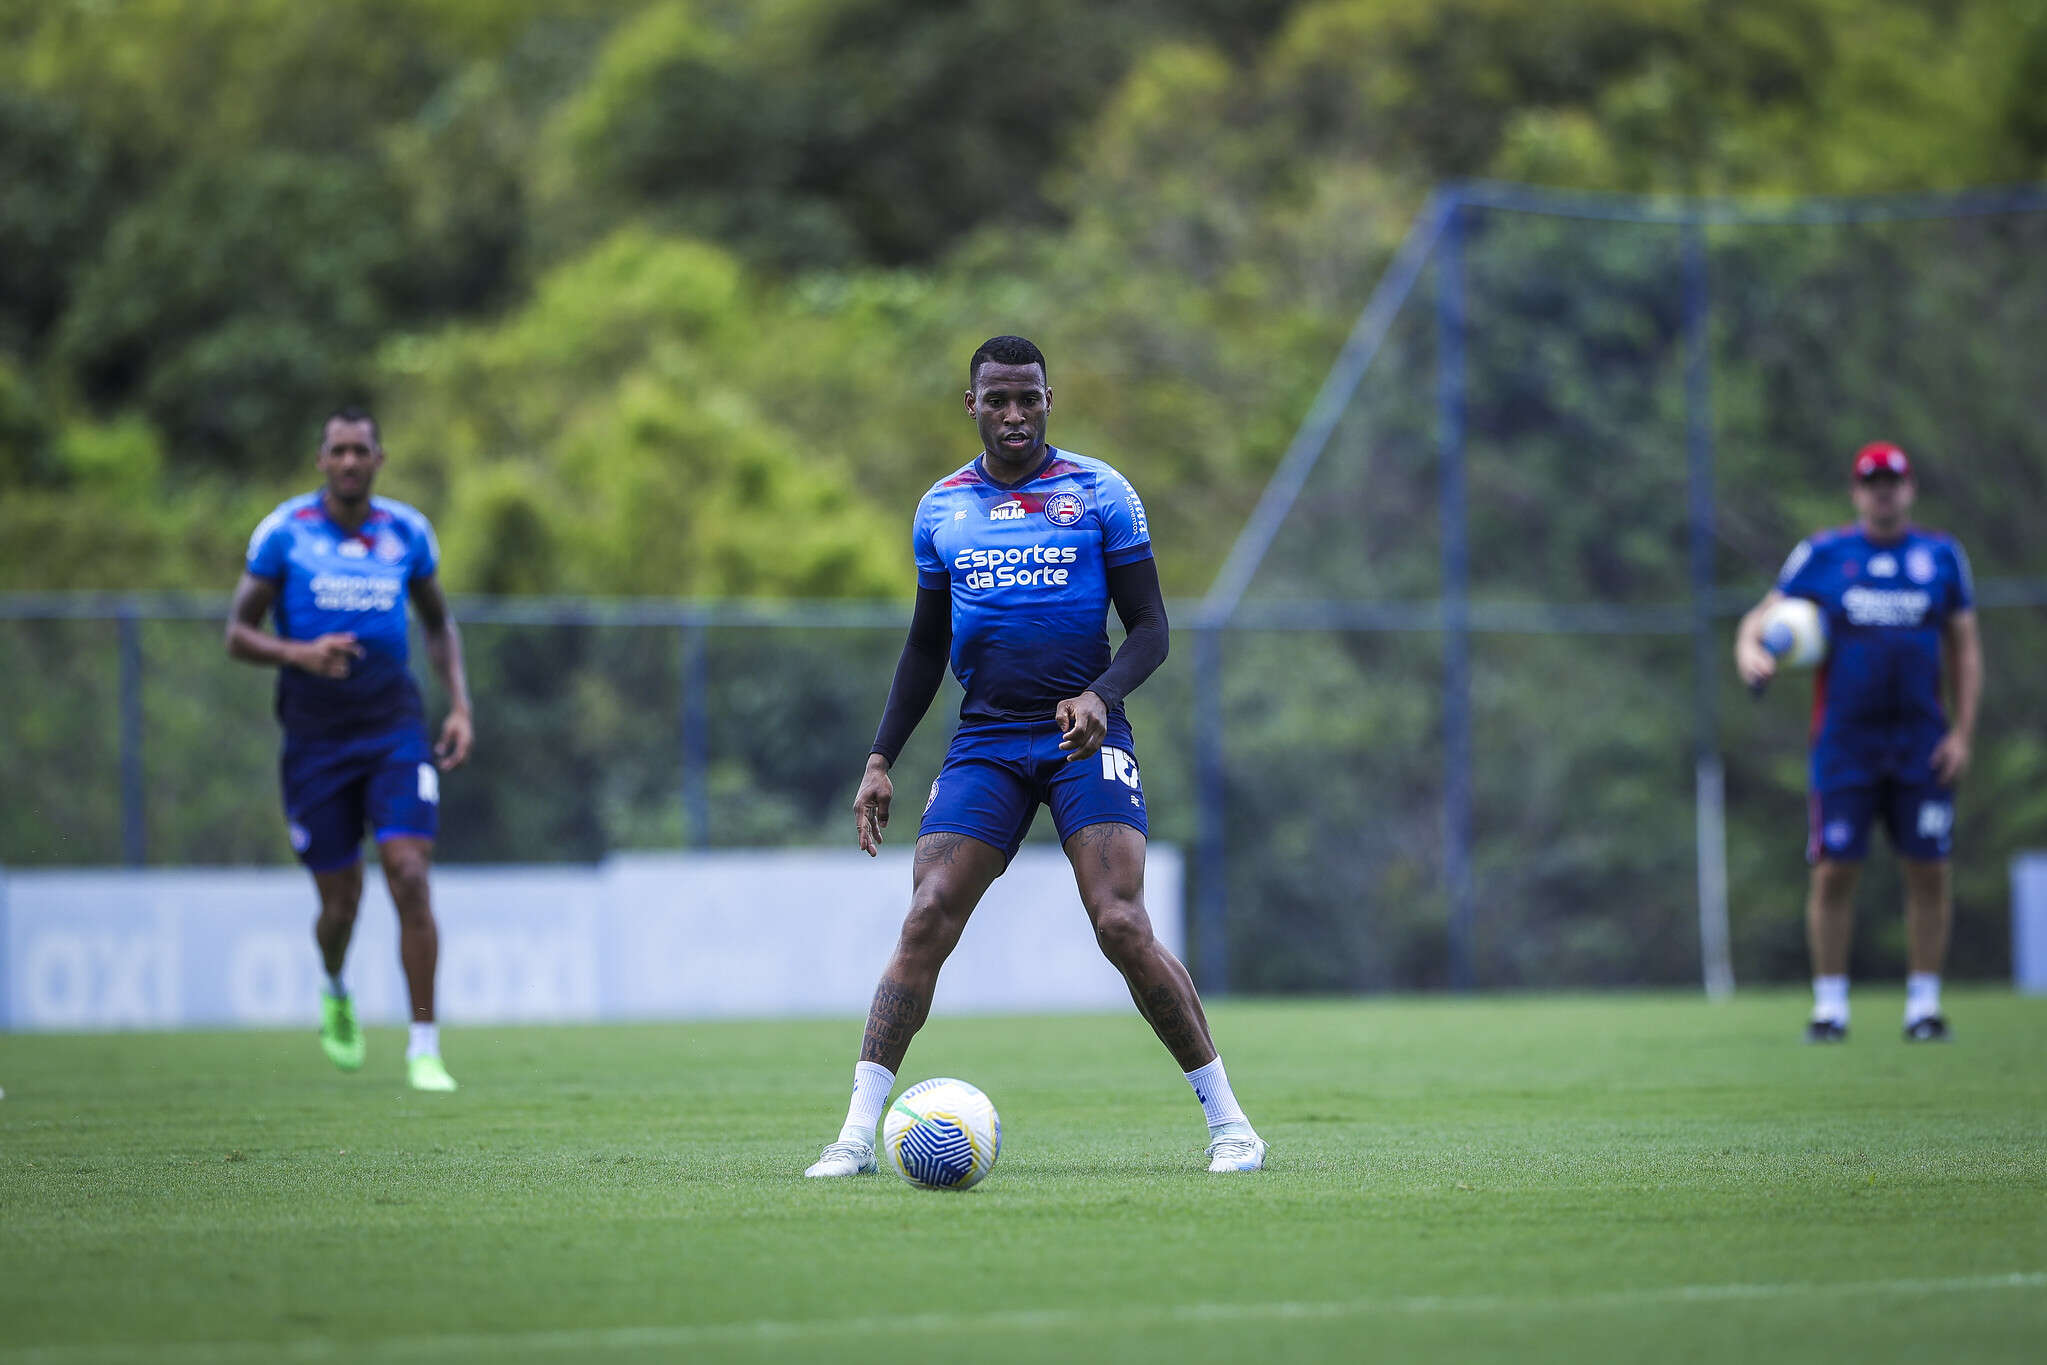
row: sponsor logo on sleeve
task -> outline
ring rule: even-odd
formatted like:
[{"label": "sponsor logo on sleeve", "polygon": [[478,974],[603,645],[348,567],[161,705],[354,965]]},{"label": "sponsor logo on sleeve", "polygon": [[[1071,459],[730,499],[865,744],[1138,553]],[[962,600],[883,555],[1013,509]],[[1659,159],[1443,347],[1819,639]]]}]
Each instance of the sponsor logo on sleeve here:
[{"label": "sponsor logo on sleeve", "polygon": [[1125,478],[1124,483],[1126,492],[1127,502],[1133,517],[1136,533],[1140,539],[1148,539],[1148,523],[1144,507],[1133,486]]}]

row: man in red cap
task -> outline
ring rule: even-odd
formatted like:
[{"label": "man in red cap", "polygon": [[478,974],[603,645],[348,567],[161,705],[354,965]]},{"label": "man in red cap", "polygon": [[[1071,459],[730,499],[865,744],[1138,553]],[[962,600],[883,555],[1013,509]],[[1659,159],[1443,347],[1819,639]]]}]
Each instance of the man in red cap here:
[{"label": "man in red cap", "polygon": [[[1809,799],[1807,931],[1814,975],[1814,1010],[1805,1035],[1809,1042],[1842,1042],[1848,1026],[1848,968],[1854,892],[1872,820],[1880,817],[1903,869],[1908,937],[1908,984],[1903,1036],[1909,1041],[1942,1041],[1949,1035],[1938,992],[1951,919],[1950,854],[1954,820],[1953,788],[1969,763],[1981,689],[1982,662],[1968,558],[1951,536],[1913,526],[1907,517],[1917,492],[1909,456],[1895,444],[1871,443],[1854,457],[1852,486],[1857,523],[1808,537],[1791,552],[1773,589],[1739,623],[1734,656],[1743,681],[1756,688],[1773,677],[1778,663],[1762,640],[1769,608],[1788,596],[1814,601],[1825,619],[1828,651],[1815,679]],[[1951,720],[1942,702],[1944,680],[1955,704]]]}]

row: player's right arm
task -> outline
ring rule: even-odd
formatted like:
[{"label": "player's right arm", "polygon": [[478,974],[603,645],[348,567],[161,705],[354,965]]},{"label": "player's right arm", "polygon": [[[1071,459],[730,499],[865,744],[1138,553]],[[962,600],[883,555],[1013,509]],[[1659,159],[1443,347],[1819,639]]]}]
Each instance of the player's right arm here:
[{"label": "player's right arm", "polygon": [[275,603],[279,585],[267,578],[245,571],[235,590],[226,627],[226,649],[229,657],[261,666],[288,666],[328,678],[346,678],[355,659],[362,656],[363,648],[352,633],[335,633],[304,641],[286,639],[264,629],[262,622]]},{"label": "player's right arm", "polygon": [[1735,648],[1736,667],[1744,683],[1753,691],[1759,691],[1777,672],[1777,660],[1762,645],[1766,617],[1772,608],[1789,596],[1814,596],[1815,540],[1809,537],[1795,546],[1780,569],[1775,586],[1742,619],[1737,630]]},{"label": "player's right arm", "polygon": [[1763,647],[1762,637],[1768,611],[1787,596],[1779,589],[1773,587],[1758,604],[1742,617],[1737,630],[1734,653],[1737,670],[1744,684],[1753,689],[1767,683],[1777,671],[1777,660]]},{"label": "player's right arm", "polygon": [[928,709],[941,684],[951,649],[951,597],[949,577],[939,586],[927,587],[921,576],[912,621],[855,801],[856,827],[860,847],[874,857],[879,851],[892,800],[892,781],[887,774],[907,740]]}]

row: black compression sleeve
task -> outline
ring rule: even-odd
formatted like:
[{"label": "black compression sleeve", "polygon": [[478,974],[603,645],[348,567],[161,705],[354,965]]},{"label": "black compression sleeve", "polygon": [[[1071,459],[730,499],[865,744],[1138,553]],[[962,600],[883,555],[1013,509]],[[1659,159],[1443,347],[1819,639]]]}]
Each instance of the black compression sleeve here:
[{"label": "black compression sleeve", "polygon": [[919,587],[909,631],[871,751],[882,755],[892,766],[939,689],[949,657],[951,641],[950,583],[937,589]]},{"label": "black compression sleeve", "polygon": [[1169,628],[1154,558],[1147,558],[1107,569],[1107,582],[1111,598],[1128,635],[1107,669],[1090,687],[1111,710],[1165,661],[1169,648]]}]

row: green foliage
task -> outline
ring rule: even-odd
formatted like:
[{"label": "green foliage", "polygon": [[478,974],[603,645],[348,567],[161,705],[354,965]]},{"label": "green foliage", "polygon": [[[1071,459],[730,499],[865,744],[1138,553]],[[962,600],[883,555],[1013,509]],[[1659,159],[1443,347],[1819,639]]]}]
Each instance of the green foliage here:
[{"label": "green foliage", "polygon": [[[2047,176],[2047,16],[2026,0],[1793,0],[1765,7],[1696,0],[1146,0],[1113,6],[905,0],[336,0],[0,3],[0,587],[226,589],[256,519],[307,486],[314,424],[343,400],[374,403],[392,456],[381,487],[436,519],[452,587],[486,593],[903,598],[909,510],[924,487],[974,453],[959,397],[969,349],[997,331],[1031,334],[1051,356],[1054,441],[1117,463],[1146,496],[1170,593],[1205,590],[1427,188],[1449,176],[1493,176],[1591,190],[1744,194],[1914,190]],[[2036,225],[1989,219],[1937,227],[1711,234],[1722,582],[1756,588],[1798,534],[1841,516],[1839,456],[1874,433],[1899,439],[1927,464],[1925,519],[1960,529],[1985,574],[2040,574],[2042,247]],[[1518,220],[1474,224],[1468,252],[1472,570],[1480,599],[1664,603],[1684,597],[1682,336],[1673,235]],[[1345,988],[1440,978],[1439,646],[1431,636],[1233,636],[1228,811],[1242,849],[1231,891],[1245,985]],[[1687,976],[1688,654],[1661,641],[1491,641],[1478,657],[1483,978],[1501,984]],[[475,637],[488,781],[449,791],[457,856],[575,855],[679,837],[675,641],[505,631]],[[1391,335],[1251,600],[1427,600],[1439,588],[1433,326],[1425,283]],[[883,635],[790,639],[710,686],[744,727],[714,744],[708,778],[720,843],[832,837],[844,798],[832,754],[858,753],[892,655]],[[2001,855],[2037,837],[2042,699],[2016,676],[2037,622],[1992,615],[1986,732],[1962,818],[1986,842],[1962,872],[1958,964],[2000,966]],[[1785,830],[1801,779],[1797,717],[1725,697],[1741,971],[1802,971]],[[261,710],[211,692],[212,625],[145,642],[176,695],[150,703],[151,768],[163,856],[283,856],[234,820],[232,796],[265,768],[239,752],[218,783],[195,777],[208,708]],[[93,726],[106,681],[47,639],[8,650],[40,693],[20,747],[41,773]],[[1171,776],[1192,747],[1183,652],[1142,698],[1148,774]],[[8,856],[56,847],[10,805]],[[1861,968],[1895,964],[1895,938],[1867,934]],[[1193,816],[1166,802],[1161,831],[1185,840]]]}]

